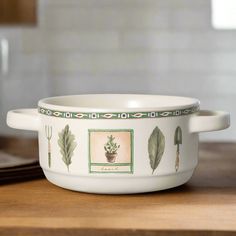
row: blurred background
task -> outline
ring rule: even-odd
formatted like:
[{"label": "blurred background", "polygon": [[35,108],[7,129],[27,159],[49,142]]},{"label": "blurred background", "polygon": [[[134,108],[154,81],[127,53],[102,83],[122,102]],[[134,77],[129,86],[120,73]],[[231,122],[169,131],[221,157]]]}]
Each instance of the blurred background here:
[{"label": "blurred background", "polygon": [[11,109],[37,107],[37,102],[40,98],[59,95],[91,93],[142,93],[175,95],[196,97],[201,100],[201,109],[227,110],[231,112],[232,122],[231,128],[222,132],[200,135],[203,140],[223,140],[232,141],[236,139],[236,127],[234,123],[236,116],[236,32],[233,26],[221,21],[224,17],[217,18],[222,7],[217,7],[223,0],[152,0],[17,0],[0,0],[0,126],[0,135],[28,135],[23,131],[18,131],[8,128],[5,123],[6,112]]}]

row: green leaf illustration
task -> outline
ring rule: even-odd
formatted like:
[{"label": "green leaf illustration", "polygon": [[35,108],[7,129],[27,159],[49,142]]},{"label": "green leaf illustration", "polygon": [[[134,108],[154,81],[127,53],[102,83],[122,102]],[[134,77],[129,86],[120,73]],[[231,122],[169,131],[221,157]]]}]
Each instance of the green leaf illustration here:
[{"label": "green leaf illustration", "polygon": [[73,153],[77,145],[75,141],[75,137],[71,132],[69,128],[69,125],[66,125],[64,129],[60,132],[58,134],[59,138],[58,140],[58,144],[60,148],[60,154],[61,152],[63,162],[66,164],[68,170],[69,172],[69,166],[72,162],[71,157],[72,159]]},{"label": "green leaf illustration", "polygon": [[150,163],[150,165],[153,171],[151,172],[153,173],[159,164],[163,155],[165,147],[165,138],[161,130],[157,127],[153,130],[153,131],[149,138],[148,143],[148,148]]}]

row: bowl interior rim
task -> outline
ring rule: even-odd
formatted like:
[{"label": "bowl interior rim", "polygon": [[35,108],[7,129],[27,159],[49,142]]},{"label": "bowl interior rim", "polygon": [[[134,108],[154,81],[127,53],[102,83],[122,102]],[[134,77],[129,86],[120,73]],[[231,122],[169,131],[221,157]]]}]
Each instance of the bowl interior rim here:
[{"label": "bowl interior rim", "polygon": [[38,103],[38,106],[44,108],[53,110],[64,111],[101,112],[118,112],[122,111],[126,112],[139,111],[165,111],[177,109],[183,109],[193,107],[197,107],[200,105],[200,101],[198,99],[194,98],[178,96],[161,95],[145,94],[84,94],[80,95],[73,95],[50,97],[41,99]]}]

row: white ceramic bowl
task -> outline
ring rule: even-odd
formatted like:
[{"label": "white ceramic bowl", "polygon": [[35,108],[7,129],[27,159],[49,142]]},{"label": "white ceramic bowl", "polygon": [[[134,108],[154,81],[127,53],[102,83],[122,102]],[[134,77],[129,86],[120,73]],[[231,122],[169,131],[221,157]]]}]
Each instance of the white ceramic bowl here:
[{"label": "white ceramic bowl", "polygon": [[38,104],[38,109],[24,109],[9,111],[7,117],[7,124],[13,128],[38,131],[40,164],[48,180],[53,183],[64,188],[78,191],[111,194],[124,194],[156,191],[175,187],[186,183],[192,175],[198,161],[198,132],[218,130],[227,128],[230,122],[228,113],[219,111],[199,111],[199,101],[193,98],[151,95],[93,94],[95,95],[84,95],[53,97],[40,100]]}]

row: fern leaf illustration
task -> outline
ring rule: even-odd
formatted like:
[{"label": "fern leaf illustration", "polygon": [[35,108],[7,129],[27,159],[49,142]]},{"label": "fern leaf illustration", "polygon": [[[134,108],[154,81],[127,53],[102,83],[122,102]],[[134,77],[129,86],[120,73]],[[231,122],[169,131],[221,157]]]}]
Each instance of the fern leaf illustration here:
[{"label": "fern leaf illustration", "polygon": [[60,154],[61,152],[63,162],[66,164],[68,170],[69,172],[69,166],[72,162],[72,158],[74,153],[75,147],[76,149],[77,144],[75,140],[75,136],[71,133],[69,126],[70,125],[66,125],[64,129],[60,132],[58,134],[59,138],[58,140],[58,144],[60,148]]}]

